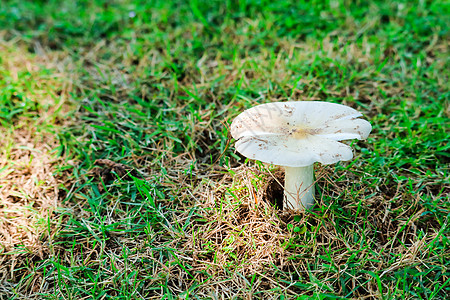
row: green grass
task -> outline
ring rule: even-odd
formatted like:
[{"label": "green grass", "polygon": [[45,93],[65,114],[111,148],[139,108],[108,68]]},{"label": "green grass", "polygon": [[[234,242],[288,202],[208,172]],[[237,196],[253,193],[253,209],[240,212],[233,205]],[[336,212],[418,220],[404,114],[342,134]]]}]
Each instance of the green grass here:
[{"label": "green grass", "polygon": [[[37,128],[37,137],[51,135],[57,139],[54,156],[61,158],[53,171],[59,180],[59,207],[47,220],[48,231],[40,233],[43,255],[19,248],[0,254],[4,299],[151,299],[205,298],[244,299],[280,299],[393,298],[446,299],[450,295],[449,203],[449,126],[448,51],[449,5],[442,1],[190,1],[4,1],[0,9],[0,130],[14,136],[19,128]],[[246,160],[235,151],[227,129],[233,118],[245,109],[260,103],[294,100],[318,100],[345,104],[360,110],[374,127],[368,141],[354,141],[355,160],[330,166],[318,166],[317,204],[312,211],[294,216],[277,210],[261,200],[275,167]],[[17,66],[22,70],[18,79],[11,76],[9,60],[17,56],[33,61],[50,56],[51,65],[36,63],[37,72],[28,74],[24,63]],[[9,147],[1,144],[1,153]]]}]

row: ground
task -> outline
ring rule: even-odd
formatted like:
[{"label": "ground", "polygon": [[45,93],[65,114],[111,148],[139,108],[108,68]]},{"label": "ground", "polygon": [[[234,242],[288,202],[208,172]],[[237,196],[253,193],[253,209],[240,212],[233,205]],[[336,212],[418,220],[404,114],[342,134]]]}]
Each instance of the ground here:
[{"label": "ground", "polygon": [[[449,199],[449,125],[448,50],[449,6],[443,1],[157,1],[6,1],[0,7],[0,228],[0,299],[334,299],[338,298],[371,299],[397,298],[444,299],[450,298]],[[358,109],[374,127],[367,141],[349,141],[354,150],[354,160],[326,166],[316,164],[316,205],[308,212],[281,211],[279,203],[283,173],[278,167],[246,159],[236,152],[228,129],[233,119],[244,110],[260,103],[301,100],[334,102]]]}]

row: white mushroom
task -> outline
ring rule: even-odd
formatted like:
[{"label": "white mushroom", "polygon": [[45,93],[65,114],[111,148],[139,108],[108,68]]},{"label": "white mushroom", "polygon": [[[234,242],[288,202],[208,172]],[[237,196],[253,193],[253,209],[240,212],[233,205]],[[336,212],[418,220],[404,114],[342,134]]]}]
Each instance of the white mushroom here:
[{"label": "white mushroom", "polygon": [[235,118],[231,126],[231,133],[236,142],[236,150],[246,157],[285,167],[284,207],[299,209],[308,208],[314,204],[314,182],[313,165],[315,161],[324,164],[331,164],[340,161],[347,161],[353,158],[352,150],[349,146],[337,141],[352,139],[366,139],[372,128],[369,122],[358,118],[363,115],[352,108],[340,104],[312,101],[300,101],[296,102],[277,102],[259,105],[245,111]]}]

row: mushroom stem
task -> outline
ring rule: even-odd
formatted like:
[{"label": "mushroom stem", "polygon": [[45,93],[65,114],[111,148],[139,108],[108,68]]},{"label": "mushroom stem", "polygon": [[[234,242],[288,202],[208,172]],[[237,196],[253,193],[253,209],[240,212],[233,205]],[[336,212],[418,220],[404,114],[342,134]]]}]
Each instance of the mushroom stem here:
[{"label": "mushroom stem", "polygon": [[285,201],[284,203],[286,208],[303,210],[310,207],[314,204],[314,176],[313,165],[303,167],[285,167],[285,190],[284,195]]}]

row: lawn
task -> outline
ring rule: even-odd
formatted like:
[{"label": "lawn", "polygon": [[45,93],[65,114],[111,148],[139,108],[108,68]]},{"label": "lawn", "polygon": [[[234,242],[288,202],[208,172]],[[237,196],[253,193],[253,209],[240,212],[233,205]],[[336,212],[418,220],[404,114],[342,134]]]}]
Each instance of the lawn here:
[{"label": "lawn", "polygon": [[[0,299],[443,299],[450,298],[449,155],[449,47],[450,7],[446,1],[268,1],[264,0],[188,1],[107,1],[5,0],[0,3]],[[278,101],[324,101],[346,105],[359,110],[374,127],[367,140],[348,142],[354,150],[353,160],[332,165],[316,164],[316,205],[305,213],[282,210],[274,205],[283,177],[281,168],[248,159],[236,152],[230,133],[231,121],[243,111],[256,105]]]}]

